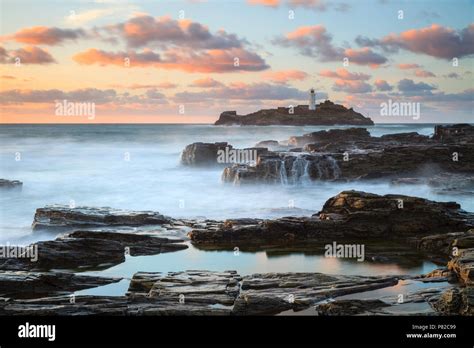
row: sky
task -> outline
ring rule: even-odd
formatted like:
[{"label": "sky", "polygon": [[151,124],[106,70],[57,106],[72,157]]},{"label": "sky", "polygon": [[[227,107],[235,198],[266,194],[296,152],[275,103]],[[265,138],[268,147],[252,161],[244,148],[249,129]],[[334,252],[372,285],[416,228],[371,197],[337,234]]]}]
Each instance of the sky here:
[{"label": "sky", "polygon": [[[315,87],[318,103],[327,99],[354,109],[380,123],[437,123],[474,122],[474,0],[414,0],[406,1],[384,0],[191,0],[173,1],[71,0],[0,0],[0,123],[212,123],[225,110],[235,110],[241,115],[264,108],[308,104],[308,91]],[[381,104],[389,103],[420,103],[420,118],[381,114]],[[93,114],[75,107],[86,102]]]}]

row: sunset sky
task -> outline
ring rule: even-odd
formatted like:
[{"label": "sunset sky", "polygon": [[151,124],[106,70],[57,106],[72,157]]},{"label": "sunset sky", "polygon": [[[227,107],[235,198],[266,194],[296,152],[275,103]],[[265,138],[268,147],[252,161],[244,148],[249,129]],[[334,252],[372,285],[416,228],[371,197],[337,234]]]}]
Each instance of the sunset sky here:
[{"label": "sunset sky", "polygon": [[[315,0],[126,1],[116,0],[76,1],[0,0],[0,123],[213,123],[224,110],[236,110],[241,114],[271,107],[306,104],[309,88],[316,88],[319,103],[327,98],[355,109],[377,122],[414,122],[411,118],[380,116],[380,104],[389,100],[401,102],[421,102],[421,116],[418,122],[474,122],[474,0],[414,0],[410,1],[380,0],[335,1]],[[55,114],[56,101],[96,103],[96,117],[92,120],[82,116],[63,116]],[[458,66],[452,63],[456,57]],[[344,66],[344,57],[349,64]]]}]

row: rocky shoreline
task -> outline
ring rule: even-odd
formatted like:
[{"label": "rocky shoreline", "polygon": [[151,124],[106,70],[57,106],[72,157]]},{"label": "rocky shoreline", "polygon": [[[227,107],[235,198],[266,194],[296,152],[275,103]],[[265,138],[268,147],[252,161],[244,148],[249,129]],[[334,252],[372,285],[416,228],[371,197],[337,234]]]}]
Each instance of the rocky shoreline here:
[{"label": "rocky shoreline", "polygon": [[[441,190],[446,189],[450,192],[474,192],[474,126],[464,124],[436,126],[432,138],[416,133],[406,133],[390,134],[379,137],[371,136],[366,128],[334,129],[309,133],[302,136],[294,136],[285,141],[268,140],[258,143],[254,148],[238,149],[240,151],[255,151],[256,163],[231,162],[222,171],[222,181],[236,185],[261,183],[290,185],[320,181],[345,181],[387,179],[397,184],[428,182]],[[187,146],[182,153],[182,165],[204,166],[217,164],[217,151],[233,146],[226,143],[195,143]]]},{"label": "rocky shoreline", "polygon": [[[403,302],[419,304],[418,315],[472,315],[474,300],[474,214],[463,211],[455,202],[441,203],[415,197],[396,195],[379,195],[355,191],[345,191],[328,200],[321,211],[310,217],[289,217],[272,220],[250,219],[235,219],[223,221],[205,220],[181,220],[163,216],[156,212],[129,212],[103,208],[51,206],[37,209],[33,225],[53,231],[69,229],[54,240],[37,242],[38,258],[35,262],[22,258],[0,258],[0,314],[5,315],[274,315],[291,313],[309,315],[395,315],[401,304],[395,297],[388,294],[380,298],[365,298],[373,292],[391,288],[402,282],[435,284],[432,289],[415,291]],[[367,248],[367,256],[374,253],[370,241],[384,241],[386,255],[397,253],[402,257],[409,255],[408,249],[427,255],[436,255],[444,267],[425,275],[413,276],[398,274],[386,276],[352,276],[315,273],[272,273],[241,275],[236,271],[191,270],[178,272],[138,272],[131,278],[127,293],[119,296],[78,295],[71,298],[75,291],[115,283],[122,279],[84,275],[77,272],[90,269],[105,269],[125,261],[125,256],[151,255],[167,252],[178,252],[187,248],[188,237],[193,245],[212,249],[253,247],[255,251],[303,245],[308,250],[322,253],[320,243],[334,241],[364,244]],[[384,254],[376,250],[377,262],[382,262]],[[83,230],[83,226],[96,226],[95,230]],[[151,223],[147,233],[139,230]],[[397,249],[398,244],[403,244],[407,249]]]}]

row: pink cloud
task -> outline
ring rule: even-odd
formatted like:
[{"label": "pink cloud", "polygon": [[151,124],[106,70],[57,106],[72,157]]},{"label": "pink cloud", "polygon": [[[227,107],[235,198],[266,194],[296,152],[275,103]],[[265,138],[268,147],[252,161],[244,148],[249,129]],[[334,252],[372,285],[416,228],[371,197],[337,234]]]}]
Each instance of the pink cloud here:
[{"label": "pink cloud", "polygon": [[369,80],[371,76],[363,73],[352,73],[348,71],[349,70],[342,68],[340,68],[335,71],[327,70],[322,70],[319,74],[320,76],[325,77],[338,79],[345,80]]},{"label": "pink cloud", "polygon": [[165,52],[161,55],[150,50],[145,50],[142,52],[109,52],[96,49],[91,49],[77,54],[72,58],[78,63],[84,65],[89,65],[98,64],[103,66],[108,65],[113,65],[125,67],[126,60],[129,59],[129,67],[152,67],[170,70],[180,70],[190,72],[204,72],[208,73],[215,72],[219,73],[228,72],[255,71],[267,70],[268,66],[258,55],[241,48],[232,48],[234,49],[223,50],[217,49],[200,51],[180,50],[170,50]]},{"label": "pink cloud", "polygon": [[285,84],[291,81],[296,80],[302,80],[306,79],[309,75],[306,72],[298,70],[283,70],[279,71],[270,71],[263,74],[264,78],[276,83],[281,84]]}]

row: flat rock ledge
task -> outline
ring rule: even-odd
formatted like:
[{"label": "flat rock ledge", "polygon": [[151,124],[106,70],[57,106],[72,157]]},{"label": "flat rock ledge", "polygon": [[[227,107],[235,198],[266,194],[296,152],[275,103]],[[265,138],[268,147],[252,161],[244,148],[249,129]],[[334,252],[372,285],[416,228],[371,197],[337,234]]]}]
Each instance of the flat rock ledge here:
[{"label": "flat rock ledge", "polygon": [[247,276],[241,276],[235,271],[216,272],[195,270],[191,271],[160,273],[138,272],[132,279],[126,296],[76,296],[75,303],[70,303],[69,298],[64,296],[27,300],[19,299],[6,301],[0,304],[0,315],[172,315],[273,315],[289,310],[298,311],[306,309],[327,298],[373,290],[396,285],[399,277],[332,276],[319,273],[283,273],[255,274]]},{"label": "flat rock ledge", "polygon": [[124,262],[126,254],[133,256],[148,255],[178,251],[189,247],[180,239],[171,239],[139,234],[112,232],[90,231],[75,231],[59,237],[51,241],[41,241],[28,246],[29,250],[37,250],[37,259],[12,257],[8,258],[0,258],[0,270],[36,270],[93,268],[102,269]]},{"label": "flat rock ledge", "polygon": [[[421,238],[438,233],[443,234],[468,230],[474,226],[474,214],[463,211],[456,202],[436,202],[421,198],[401,195],[380,195],[357,191],[344,191],[326,201],[322,210],[311,217],[286,217],[273,220],[241,219],[227,220],[216,229],[203,229],[195,228],[188,234],[192,242],[198,246],[233,247],[254,246],[263,249],[270,246],[283,246],[333,241],[342,241],[343,239],[362,240],[376,239],[381,240],[397,240],[409,243],[413,243]],[[424,241],[421,245],[427,245],[428,241]],[[443,243],[439,248],[445,248]]]},{"label": "flat rock ledge", "polygon": [[14,271],[0,271],[0,298],[22,298],[47,296],[62,295],[74,292],[79,290],[86,289],[118,282],[122,278],[109,278],[83,275],[79,275],[71,273],[59,272],[36,272]]},{"label": "flat rock ledge", "polygon": [[164,216],[157,212],[145,211],[129,211],[114,209],[107,207],[72,207],[61,205],[51,205],[36,210],[32,226],[33,230],[67,230],[81,228],[112,226],[132,226],[155,225],[166,224],[171,222],[170,218]]}]

